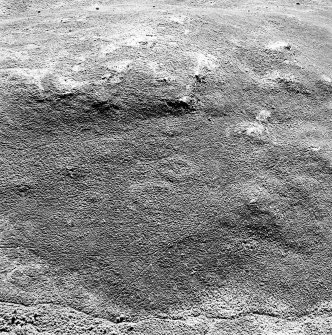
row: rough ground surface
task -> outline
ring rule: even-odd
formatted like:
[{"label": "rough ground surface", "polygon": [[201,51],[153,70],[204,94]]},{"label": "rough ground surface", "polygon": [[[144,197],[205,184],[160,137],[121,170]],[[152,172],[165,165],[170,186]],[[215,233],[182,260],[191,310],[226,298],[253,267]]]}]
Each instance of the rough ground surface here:
[{"label": "rough ground surface", "polygon": [[0,5],[0,202],[0,334],[190,334],[211,335],[332,334],[332,100],[331,1],[244,1],[167,0],[153,1],[111,1],[1,0]]}]

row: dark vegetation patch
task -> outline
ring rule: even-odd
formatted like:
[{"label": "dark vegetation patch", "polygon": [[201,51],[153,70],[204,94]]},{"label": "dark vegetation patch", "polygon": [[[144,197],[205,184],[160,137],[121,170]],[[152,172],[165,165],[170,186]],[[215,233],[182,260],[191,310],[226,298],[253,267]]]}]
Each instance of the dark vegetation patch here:
[{"label": "dark vegetation patch", "polygon": [[66,177],[75,180],[80,180],[84,179],[88,172],[81,168],[77,166],[67,166],[64,170],[63,172],[65,176]]},{"label": "dark vegetation patch", "polygon": [[259,110],[265,109],[271,111],[272,115],[269,121],[275,123],[280,123],[292,120],[301,119],[307,119],[311,120],[318,117],[323,118],[323,113],[317,115],[317,109],[323,106],[322,102],[318,97],[327,98],[322,92],[315,91],[315,88],[308,88],[300,83],[294,82],[289,82],[290,87],[286,88],[282,84],[277,87],[261,86],[254,82],[239,81],[235,91],[233,85],[226,83],[221,90],[216,91],[212,91],[215,95],[208,95],[212,92],[202,92],[201,107],[210,117],[243,117],[252,120]]},{"label": "dark vegetation patch", "polygon": [[307,87],[307,86],[302,83],[284,78],[279,78],[277,81],[283,89],[290,93],[293,93],[305,95],[311,95],[312,93]]},{"label": "dark vegetation patch", "polygon": [[228,279],[235,278],[241,271],[247,267],[250,262],[251,250],[245,248],[244,245],[247,236],[242,232],[235,233],[227,227],[217,226],[204,229],[202,231],[185,237],[163,247],[158,260],[158,265],[163,273],[167,274],[176,285],[188,294],[188,299],[192,299],[196,293],[191,283],[197,281],[198,289],[211,286],[222,286]]},{"label": "dark vegetation patch", "polygon": [[15,193],[19,195],[21,197],[25,197],[29,195],[33,192],[33,189],[31,185],[23,184],[15,186]]},{"label": "dark vegetation patch", "polygon": [[240,209],[240,216],[242,220],[242,224],[245,228],[249,230],[250,234],[258,238],[269,239],[274,239],[278,240],[281,236],[281,229],[280,224],[277,219],[275,215],[267,208],[255,201],[255,202],[246,203],[244,207]]},{"label": "dark vegetation patch", "polygon": [[[56,276],[78,273],[83,284],[89,291],[100,290],[113,302],[128,305],[137,310],[166,310],[172,305],[180,304],[184,301],[199,302],[202,289],[222,287],[230,280],[246,280],[260,283],[262,276],[268,276],[272,271],[264,268],[268,262],[282,263],[279,253],[293,254],[300,258],[311,257],[317,250],[313,243],[320,245],[324,239],[321,231],[315,227],[310,228],[310,223],[318,218],[311,215],[311,210],[316,204],[309,191],[291,180],[290,175],[309,167],[304,163],[321,164],[316,154],[291,148],[271,148],[260,164],[277,175],[284,186],[273,193],[279,197],[281,212],[274,210],[271,202],[258,201],[240,204],[219,219],[206,208],[208,219],[193,232],[182,231],[175,237],[166,242],[162,238],[167,230],[163,225],[169,224],[162,214],[162,204],[155,212],[151,211],[130,213],[122,193],[124,181],[133,177],[123,174],[124,167],[118,160],[105,179],[107,186],[99,181],[97,175],[90,174],[91,179],[86,177],[84,168],[74,164],[61,169],[61,187],[57,184],[53,191],[58,194],[47,199],[48,194],[44,194],[45,201],[21,211],[14,219],[22,224],[8,240],[12,246],[26,248],[53,266],[57,271]],[[152,136],[146,136],[133,147],[138,159],[146,156],[150,159],[148,154],[138,152],[155,150],[162,142],[154,142]],[[95,202],[83,201],[90,180],[97,190],[104,188],[107,197],[100,206]],[[289,288],[283,281],[278,270],[273,274],[276,278],[271,284],[267,281],[262,283],[271,290],[276,289],[286,293]],[[231,183],[237,178],[241,164],[241,158],[237,154],[232,165],[224,162]],[[298,219],[291,216],[295,208],[303,216]],[[34,222],[35,227],[25,229],[26,221]],[[195,211],[188,203],[183,203],[183,208]],[[310,174],[316,172],[315,164],[312,170],[304,170]],[[242,162],[248,167],[247,156],[242,158]],[[71,216],[76,219],[70,224],[66,218]],[[172,214],[167,211],[167,219],[173,220]],[[199,196],[192,204],[198,207]],[[237,143],[232,149],[241,151]],[[154,224],[159,225],[155,231],[151,228]],[[181,220],[176,229],[181,230]],[[145,237],[139,241],[138,236]]]},{"label": "dark vegetation patch", "polygon": [[[283,262],[283,257],[278,256],[281,252],[285,255],[295,255],[300,259],[314,256],[322,246],[324,250],[325,237],[322,231],[310,223],[294,222],[294,227],[290,226],[285,217],[280,217],[272,211],[268,204],[257,202],[244,204],[234,212],[218,219],[217,223],[197,233],[185,237],[163,247],[163,251],[158,260],[159,267],[177,283],[177,287],[188,288],[193,278],[205,288],[212,287],[222,287],[229,280],[250,282],[260,285],[270,292],[274,291],[286,295],[290,288],[280,272],[280,269],[289,269],[290,273],[295,272],[291,265]],[[296,293],[298,301],[307,299],[302,296],[305,285],[298,278],[296,284],[301,293]],[[266,270],[271,261],[275,264],[275,269]],[[314,291],[319,288],[310,283]],[[273,276],[273,280],[267,280],[268,276]],[[294,300],[291,304],[297,304]]]},{"label": "dark vegetation patch", "polygon": [[285,50],[284,52],[273,50],[254,48],[247,49],[242,47],[239,47],[236,53],[237,59],[241,59],[247,65],[257,73],[263,75],[269,71],[278,70],[282,69],[286,67],[285,60],[289,59],[291,55],[289,50]]},{"label": "dark vegetation patch", "polygon": [[120,106],[117,105],[111,102],[112,101],[96,101],[91,104],[91,106],[92,110],[96,111],[96,113],[102,117],[109,118],[116,117],[117,114],[120,110]]},{"label": "dark vegetation patch", "polygon": [[318,92],[320,97],[327,99],[331,98],[332,92],[332,84],[326,81],[322,80],[317,80],[315,83],[315,87],[317,91]]},{"label": "dark vegetation patch", "polygon": [[37,185],[32,183],[26,183],[22,182],[22,183],[9,182],[6,184],[2,184],[0,187],[0,203],[2,211],[7,211],[11,210],[16,207],[20,203],[25,203],[29,201],[29,199],[36,197],[36,191]]},{"label": "dark vegetation patch", "polygon": [[293,146],[287,147],[275,147],[267,153],[264,159],[266,168],[272,170],[279,175],[286,175],[288,176],[295,172],[308,174],[318,179],[326,179],[330,181],[332,180],[332,166],[329,160],[318,153],[306,148],[301,148]]},{"label": "dark vegetation patch", "polygon": [[59,130],[63,127],[78,127],[82,125],[101,123],[111,125],[115,123],[122,123],[127,124],[134,121],[167,116],[179,116],[195,112],[195,102],[187,102],[178,98],[150,97],[133,97],[127,98],[128,92],[122,96],[117,96],[107,99],[103,99],[90,93],[75,91],[68,93],[59,93],[52,91],[42,93],[36,92],[25,92],[21,90],[15,93],[15,100],[12,95],[8,100],[11,105],[11,110],[18,110],[21,124],[24,129],[28,129],[46,132]]},{"label": "dark vegetation patch", "polygon": [[234,103],[227,103],[227,102],[223,104],[215,104],[211,103],[205,110],[206,114],[212,117],[217,117],[236,116],[239,112],[239,108],[238,106],[233,104]]},{"label": "dark vegetation patch", "polygon": [[[311,255],[323,245],[325,240],[324,236],[315,227],[315,221],[317,218],[316,207],[311,200],[306,198],[301,200],[301,211],[305,213],[306,217],[311,219],[313,222],[303,223],[298,223],[297,219],[293,217],[292,213],[295,209],[293,202],[292,194],[288,193],[286,198],[280,200],[280,204],[283,208],[283,213],[277,212],[277,214],[271,209],[271,205],[262,203],[256,201],[247,204],[238,210],[239,217],[238,228],[247,232],[252,237],[258,241],[266,241],[278,246],[279,249],[303,255]],[[307,235],[304,239],[300,231],[305,230]],[[290,227],[289,225],[290,216],[294,222]]]},{"label": "dark vegetation patch", "polygon": [[186,111],[190,111],[189,112],[193,110],[193,106],[186,102],[181,100],[166,100],[166,105],[169,107],[171,116],[172,115],[181,115],[186,113]]}]

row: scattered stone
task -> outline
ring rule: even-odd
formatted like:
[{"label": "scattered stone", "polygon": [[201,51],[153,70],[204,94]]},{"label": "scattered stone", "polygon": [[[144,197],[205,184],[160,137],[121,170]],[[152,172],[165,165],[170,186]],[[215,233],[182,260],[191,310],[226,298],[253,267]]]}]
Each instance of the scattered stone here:
[{"label": "scattered stone", "polygon": [[185,22],[189,20],[189,18],[185,15],[174,15],[170,17],[170,21],[183,25]]},{"label": "scattered stone", "polygon": [[266,110],[262,110],[257,114],[256,119],[257,121],[262,122],[267,122],[267,121],[271,116],[271,112]]},{"label": "scattered stone", "polygon": [[277,51],[286,50],[291,50],[291,47],[290,43],[283,41],[276,41],[278,42],[273,42],[269,44],[268,44],[267,48],[271,50],[279,50]]},{"label": "scattered stone", "polygon": [[122,314],[117,317],[116,318],[116,323],[121,323],[125,321],[126,319],[125,315],[123,314]]},{"label": "scattered stone", "polygon": [[332,79],[328,76],[323,74],[321,77],[321,78],[324,82],[331,83],[332,83]]}]

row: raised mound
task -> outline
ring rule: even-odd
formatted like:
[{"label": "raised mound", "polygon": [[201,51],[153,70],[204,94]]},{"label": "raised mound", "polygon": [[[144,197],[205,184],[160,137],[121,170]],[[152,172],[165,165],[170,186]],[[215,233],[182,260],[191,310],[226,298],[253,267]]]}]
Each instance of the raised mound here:
[{"label": "raised mound", "polygon": [[[81,0],[72,3],[23,1],[1,3],[0,96],[0,143],[1,147],[0,210],[0,298],[4,331],[59,332],[68,333],[199,334],[276,334],[280,331],[296,334],[325,334],[330,331],[329,306],[332,295],[331,230],[332,208],[332,93],[330,8],[328,2],[306,1],[300,3],[245,1],[172,1],[144,2],[102,1],[96,4]],[[50,319],[60,320],[65,312],[65,327],[51,325]]]}]

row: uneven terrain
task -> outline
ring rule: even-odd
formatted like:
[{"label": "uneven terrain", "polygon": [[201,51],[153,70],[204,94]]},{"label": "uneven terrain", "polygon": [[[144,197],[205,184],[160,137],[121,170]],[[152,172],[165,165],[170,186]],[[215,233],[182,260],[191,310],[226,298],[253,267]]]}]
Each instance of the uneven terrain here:
[{"label": "uneven terrain", "polygon": [[183,0],[135,1],[105,0],[97,2],[85,1],[1,0],[0,6],[0,334],[176,334],[233,335],[332,334],[332,39],[332,10],[330,1],[227,1]]}]

